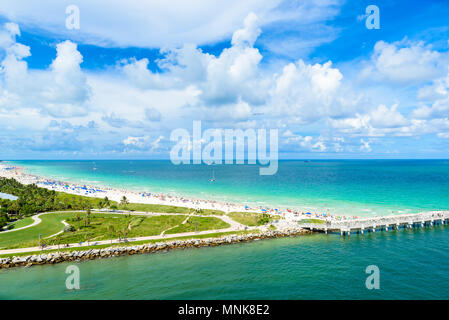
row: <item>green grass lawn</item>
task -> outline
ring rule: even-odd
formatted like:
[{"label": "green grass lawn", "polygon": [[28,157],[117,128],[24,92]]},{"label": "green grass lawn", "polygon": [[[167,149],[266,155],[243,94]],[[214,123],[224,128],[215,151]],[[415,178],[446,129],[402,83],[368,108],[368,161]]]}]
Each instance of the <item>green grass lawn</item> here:
[{"label": "green grass lawn", "polygon": [[[85,242],[89,237],[89,241],[102,240],[107,240],[111,238],[111,234],[108,228],[111,224],[114,227],[113,238],[123,237],[123,232],[127,230],[127,237],[134,237],[158,235],[165,230],[180,224],[187,217],[183,215],[145,217],[145,216],[106,214],[94,213],[90,215],[90,224],[86,226],[85,219],[86,213],[64,212],[66,213],[56,213],[46,214],[41,216],[42,222],[36,226],[10,233],[0,234],[0,248],[5,249],[39,246],[39,234],[46,243],[51,244],[56,240],[55,237],[48,239],[43,239],[61,231],[64,227],[61,221],[64,220],[74,227],[75,231],[60,233],[61,243],[68,243]],[[77,222],[77,216],[81,218]],[[130,224],[131,230],[127,228]]]},{"label": "green grass lawn", "polygon": [[[60,213],[49,213],[41,216],[42,222],[35,226],[14,232],[0,234],[0,249],[11,249],[25,247],[40,246],[39,235],[41,236],[41,241],[48,244],[53,244],[57,238],[45,239],[63,230],[64,226],[61,221],[64,220],[75,228],[73,232],[65,232],[59,235],[61,244],[91,241],[107,240],[111,238],[110,225],[114,228],[112,238],[124,237],[125,232],[127,238],[159,235],[162,231],[176,227],[168,232],[170,234],[195,231],[195,220],[197,224],[197,231],[220,229],[229,227],[229,225],[221,220],[213,217],[191,217],[185,225],[180,225],[185,219],[187,215],[173,215],[148,217],[135,215],[95,213],[90,214],[90,224],[85,223],[86,212],[67,212]],[[192,209],[180,207],[142,204],[128,204],[126,208],[137,211],[189,213]],[[31,216],[15,223],[15,229],[33,222]],[[205,215],[212,214],[225,214],[216,210],[203,210],[199,213]]]},{"label": "green grass lawn", "polygon": [[209,209],[201,209],[197,211],[193,210],[192,209],[192,213],[198,215],[223,215],[226,213],[224,212],[219,210]]},{"label": "green grass lawn", "polygon": [[195,222],[197,226],[196,231],[201,231],[221,229],[228,228],[231,226],[222,220],[214,217],[203,217],[191,216],[187,221],[187,222],[167,231],[166,234],[171,234],[187,232],[195,232]]},{"label": "green grass lawn", "polygon": [[18,220],[12,223],[11,224],[9,230],[17,229],[20,228],[25,227],[32,224],[35,221],[30,217],[26,217],[26,218]]},{"label": "green grass lawn", "polygon": [[200,235],[177,237],[154,240],[136,241],[125,243],[114,244],[96,245],[85,246],[81,247],[77,247],[65,248],[61,247],[60,250],[56,249],[52,250],[38,251],[28,252],[13,254],[8,254],[0,255],[0,258],[10,257],[17,256],[26,256],[36,254],[58,252],[85,251],[91,249],[101,249],[111,247],[119,247],[137,245],[148,244],[152,243],[165,242],[179,240],[199,239],[212,238],[216,238],[229,235],[257,234],[260,230],[248,230],[246,231],[242,231],[220,232]]},{"label": "green grass lawn", "polygon": [[326,221],[319,219],[303,219],[298,222],[300,224],[307,224],[311,223],[320,224],[325,224],[326,222]]},{"label": "green grass lawn", "polygon": [[228,214],[228,216],[237,222],[238,222],[244,225],[251,226],[258,226],[266,224],[280,218],[269,215],[260,213],[248,212],[232,212]]},{"label": "green grass lawn", "polygon": [[[71,204],[82,203],[80,202],[85,202],[90,204],[91,208],[101,208],[102,206],[101,204],[104,198],[90,197],[82,195],[73,194],[62,192],[56,192],[56,198],[55,200],[61,203]],[[110,200],[109,201],[110,205],[118,205],[118,203],[114,201]],[[73,207],[72,210],[74,210]]]},{"label": "green grass lawn", "polygon": [[[165,213],[180,213],[184,214],[195,213],[193,209],[185,207],[173,206],[165,205],[151,204],[147,204],[132,203],[125,205],[120,205],[117,207],[121,210],[134,211],[146,212]],[[198,214],[205,215],[222,215],[225,213],[219,210],[205,209],[201,209]]]},{"label": "green grass lawn", "polygon": [[[87,226],[85,220],[86,214],[80,214],[81,221],[66,221],[76,229],[72,232],[65,232],[60,235],[61,243],[73,243],[89,241],[96,241],[112,239],[123,238],[125,233],[127,238],[159,235],[165,230],[180,224],[188,216],[180,215],[173,215],[148,217],[135,215],[103,214],[94,213],[90,217],[90,222]],[[111,235],[109,228],[111,225],[114,229]],[[50,239],[51,243],[54,239]]]},{"label": "green grass lawn", "polygon": [[75,213],[71,212],[65,212],[63,213],[57,213],[47,214],[40,216],[42,222],[36,226],[21,230],[13,232],[5,233],[4,234],[0,233],[0,248],[15,248],[36,246],[40,244],[38,240],[40,234],[42,238],[50,236],[62,230],[64,226],[61,221],[75,216]]}]

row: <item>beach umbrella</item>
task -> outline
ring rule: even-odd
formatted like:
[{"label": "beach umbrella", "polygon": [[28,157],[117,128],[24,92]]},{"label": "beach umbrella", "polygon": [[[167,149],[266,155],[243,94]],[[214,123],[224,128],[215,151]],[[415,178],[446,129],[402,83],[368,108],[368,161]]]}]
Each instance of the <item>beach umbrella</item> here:
[{"label": "beach umbrella", "polygon": [[311,215],[311,213],[309,212],[305,213],[308,215]]}]

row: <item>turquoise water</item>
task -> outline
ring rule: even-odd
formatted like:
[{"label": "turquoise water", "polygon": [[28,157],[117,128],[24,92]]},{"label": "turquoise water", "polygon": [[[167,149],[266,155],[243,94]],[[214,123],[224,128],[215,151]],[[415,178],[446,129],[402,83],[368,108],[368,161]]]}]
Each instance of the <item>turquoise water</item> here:
[{"label": "turquoise water", "polygon": [[[98,260],[76,263],[81,273],[81,291],[70,291],[65,288],[65,270],[69,263],[0,271],[0,299],[284,299],[449,299],[449,226],[438,226],[432,229],[404,230],[345,238],[335,235],[314,235],[283,239],[258,241],[251,243]],[[400,161],[372,160],[366,161],[280,161],[278,174],[274,176],[258,176],[258,166],[214,166],[216,182],[209,182],[213,170],[207,166],[174,166],[168,161],[24,161],[14,163],[24,166],[31,172],[64,180],[134,189],[144,191],[161,192],[247,203],[304,208],[358,215],[384,214],[449,208],[449,161]],[[366,268],[371,264],[380,268],[380,290],[369,290],[365,288]]]},{"label": "turquoise water", "polygon": [[259,165],[213,165],[216,181],[211,183],[212,167],[205,165],[187,165],[175,166],[169,161],[17,161],[13,163],[25,166],[29,172],[62,180],[132,189],[138,191],[159,192],[189,196],[202,199],[215,199],[233,202],[274,207],[295,208],[306,211],[326,212],[359,216],[382,215],[394,213],[412,213],[426,210],[449,209],[449,161],[443,160],[371,160],[319,161],[315,160],[310,162],[300,161],[281,161],[276,176],[259,176]]},{"label": "turquoise water", "polygon": [[[363,237],[354,235],[349,239],[334,235],[316,235],[261,241],[210,248],[180,250],[164,253],[129,256],[91,261],[5,270],[0,270],[0,299],[221,299],[449,299],[449,226],[438,226],[431,229],[407,230],[370,234]],[[80,290],[70,291],[65,288],[66,269],[72,263],[80,268]],[[380,290],[368,290],[365,286],[367,275],[365,271],[368,265],[377,265],[380,271]]]}]

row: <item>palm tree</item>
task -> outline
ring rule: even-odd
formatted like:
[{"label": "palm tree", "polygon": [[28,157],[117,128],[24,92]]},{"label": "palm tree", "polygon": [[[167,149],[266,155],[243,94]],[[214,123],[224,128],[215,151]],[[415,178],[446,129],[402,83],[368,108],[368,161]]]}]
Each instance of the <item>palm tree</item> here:
[{"label": "palm tree", "polygon": [[109,225],[108,228],[108,230],[111,236],[111,243],[112,245],[113,235],[115,230],[113,225]]},{"label": "palm tree", "polygon": [[61,236],[59,235],[57,235],[55,241],[56,239],[56,242],[58,246],[58,253],[60,250]]},{"label": "palm tree", "polygon": [[92,235],[90,233],[86,233],[84,237],[85,242],[87,242],[88,247],[89,245],[89,240],[91,239]]},{"label": "palm tree", "polygon": [[126,206],[128,203],[129,205],[129,202],[126,197],[127,196],[123,196],[120,203],[121,205]]},{"label": "palm tree", "polygon": [[109,201],[108,197],[105,197],[103,200],[102,204],[102,208],[109,207],[110,205],[110,199]]},{"label": "palm tree", "polygon": [[124,241],[126,241],[126,239],[128,234],[128,230],[129,229],[125,228],[124,229],[122,232]]},{"label": "palm tree", "polygon": [[90,225],[90,220],[91,210],[89,206],[86,211],[87,224]]}]

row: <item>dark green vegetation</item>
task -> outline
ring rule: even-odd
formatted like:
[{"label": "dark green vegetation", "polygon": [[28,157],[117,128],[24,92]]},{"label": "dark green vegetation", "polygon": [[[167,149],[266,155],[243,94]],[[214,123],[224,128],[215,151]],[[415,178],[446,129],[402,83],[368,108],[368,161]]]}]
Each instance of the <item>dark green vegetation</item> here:
[{"label": "dark green vegetation", "polygon": [[35,185],[25,185],[20,183],[14,179],[0,178],[0,192],[10,194],[18,197],[18,200],[12,201],[4,199],[0,199],[0,229],[11,221],[43,212],[59,211],[84,210],[95,208],[99,209],[104,208],[117,209],[131,211],[135,211],[165,213],[179,213],[188,214],[192,213],[202,215],[224,215],[223,211],[206,209],[196,210],[190,208],[165,205],[129,203],[125,197],[118,203],[107,198],[103,199],[65,193],[38,187]]},{"label": "dark green vegetation", "polygon": [[38,187],[35,185],[25,185],[20,183],[14,179],[0,178],[0,192],[11,194],[19,198],[15,201],[0,199],[0,227],[4,226],[9,220],[13,216],[17,218],[33,215],[40,212],[58,211],[67,210],[85,210],[88,208],[102,208],[111,205],[112,201],[105,199],[94,198],[58,192]]},{"label": "dark green vegetation", "polygon": [[251,226],[259,226],[267,224],[279,218],[272,216],[268,214],[249,212],[232,212],[227,215],[230,217],[234,220],[244,225]]}]

